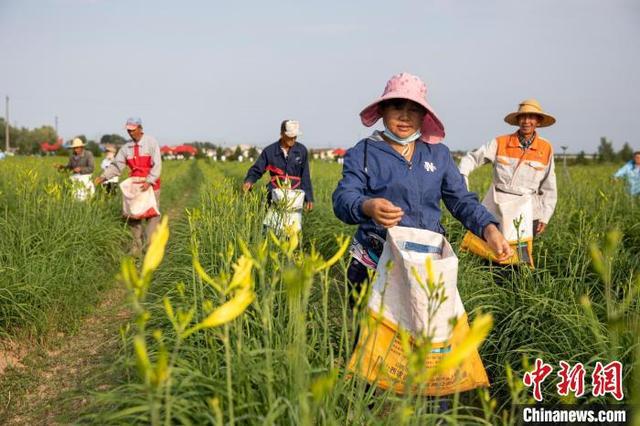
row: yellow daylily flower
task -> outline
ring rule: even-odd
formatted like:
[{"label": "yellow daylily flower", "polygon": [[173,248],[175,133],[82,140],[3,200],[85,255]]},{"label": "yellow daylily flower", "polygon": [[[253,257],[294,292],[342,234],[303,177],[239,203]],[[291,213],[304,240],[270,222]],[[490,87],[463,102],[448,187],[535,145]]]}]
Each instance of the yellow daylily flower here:
[{"label": "yellow daylily flower", "polygon": [[216,290],[220,293],[223,293],[223,290],[219,284],[210,276],[206,272],[199,261],[197,254],[194,253],[192,261],[194,269],[199,277],[205,282],[210,285]]},{"label": "yellow daylily flower", "polygon": [[145,380],[151,376],[152,372],[151,370],[152,366],[148,355],[145,341],[144,336],[140,335],[133,336],[133,344],[136,357],[137,364],[140,374]]},{"label": "yellow daylily flower", "polygon": [[473,321],[467,334],[460,344],[443,358],[432,371],[435,373],[449,370],[457,367],[474,351],[479,347],[486,338],[493,325],[493,318],[491,314],[481,314]]},{"label": "yellow daylily flower", "polygon": [[155,271],[163,259],[165,247],[169,237],[168,216],[165,215],[160,224],[152,235],[151,242],[145,256],[142,268],[142,277],[147,276],[148,273]]},{"label": "yellow daylily flower", "polygon": [[238,260],[233,266],[234,270],[234,274],[227,288],[226,292],[227,294],[237,288],[247,288],[251,287],[252,279],[252,270],[254,263],[252,259],[243,255]]},{"label": "yellow daylily flower", "polygon": [[186,338],[194,332],[201,329],[207,328],[211,328],[226,324],[241,315],[255,299],[256,295],[252,289],[248,288],[243,288],[235,294],[233,298],[217,308],[201,322],[188,330],[183,334],[182,338]]},{"label": "yellow daylily flower", "polygon": [[338,239],[340,246],[337,252],[329,259],[320,265],[320,267],[316,270],[317,272],[323,270],[328,269],[340,260],[346,251],[349,247],[351,241],[350,238],[346,238],[342,237],[342,240]]}]

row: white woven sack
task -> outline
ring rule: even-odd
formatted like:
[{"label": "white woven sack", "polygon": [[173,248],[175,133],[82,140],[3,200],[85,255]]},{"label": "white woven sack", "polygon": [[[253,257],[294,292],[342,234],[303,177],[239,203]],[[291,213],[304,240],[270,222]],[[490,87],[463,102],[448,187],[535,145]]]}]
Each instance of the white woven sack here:
[{"label": "white woven sack", "polygon": [[299,232],[302,227],[302,210],[304,203],[304,191],[297,189],[286,189],[276,188],[272,190],[272,205],[267,211],[263,224],[273,229],[277,232],[281,232],[287,227],[292,227]]},{"label": "white woven sack", "polygon": [[[508,242],[515,242],[533,237],[533,207],[532,200],[530,195],[518,195],[497,191],[492,185],[482,203],[500,222],[500,229]],[[514,221],[521,220],[519,230],[515,225]]]},{"label": "white woven sack", "polygon": [[[434,344],[446,341],[452,333],[451,319],[461,317],[465,312],[457,287],[458,260],[450,244],[443,235],[427,230],[396,226],[387,230],[387,238],[378,265],[368,306],[373,311],[416,335],[423,334],[432,335]],[[444,282],[444,292],[447,298],[438,309],[429,314],[429,306],[435,307],[437,302],[430,299],[426,291],[415,278],[412,268],[425,284],[427,281],[426,258],[431,256],[433,273],[437,283]]]},{"label": "white woven sack", "polygon": [[74,174],[70,176],[72,182],[73,188],[73,193],[75,198],[80,201],[84,201],[92,197],[95,193],[95,187],[91,179],[91,174]]},{"label": "white woven sack", "polygon": [[145,178],[135,177],[130,177],[119,184],[122,193],[123,205],[123,216],[133,219],[147,218],[160,215],[160,214],[153,188],[150,187],[143,192],[141,183],[145,182]]}]

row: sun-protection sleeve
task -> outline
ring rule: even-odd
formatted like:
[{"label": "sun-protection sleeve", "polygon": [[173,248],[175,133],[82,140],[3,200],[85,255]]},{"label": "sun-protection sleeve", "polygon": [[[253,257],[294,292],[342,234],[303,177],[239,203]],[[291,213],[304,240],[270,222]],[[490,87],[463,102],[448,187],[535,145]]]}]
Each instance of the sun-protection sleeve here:
[{"label": "sun-protection sleeve", "polygon": [[263,150],[253,165],[250,167],[244,180],[244,182],[249,182],[253,184],[259,180],[266,171],[267,161],[267,149],[263,149]]},{"label": "sun-protection sleeve", "polygon": [[162,166],[162,161],[159,144],[154,138],[149,138],[150,145],[150,149],[152,160],[152,167],[147,176],[146,181],[151,184],[154,185],[159,178],[160,178]]},{"label": "sun-protection sleeve", "polygon": [[468,178],[472,171],[486,163],[494,163],[497,151],[497,139],[494,138],[486,144],[475,150],[467,152],[460,160],[459,169],[460,173],[464,176],[465,183],[468,189]]},{"label": "sun-protection sleeve", "polygon": [[538,219],[544,223],[547,224],[553,215],[557,201],[557,190],[555,170],[555,163],[553,153],[553,151],[550,156],[550,160],[546,172],[544,179],[541,182],[537,196],[540,198],[542,209],[540,218],[533,218]]},{"label": "sun-protection sleeve", "polygon": [[463,176],[457,168],[453,159],[449,152],[448,160],[443,179],[441,188],[442,198],[447,208],[457,220],[458,220],[468,229],[480,238],[483,238],[483,230],[489,223],[500,224],[493,216],[479,201],[476,194],[468,191]]},{"label": "sun-protection sleeve", "polygon": [[313,191],[310,174],[310,169],[308,156],[308,152],[305,148],[303,156],[304,154],[302,165],[301,186],[305,193],[305,201],[309,202],[313,202],[314,198],[313,197]]},{"label": "sun-protection sleeve", "polygon": [[103,172],[101,176],[102,177],[107,180],[120,175],[124,170],[126,166],[126,156],[127,144],[124,144],[118,151],[114,159],[109,166]]},{"label": "sun-protection sleeve", "polygon": [[621,178],[626,177],[630,170],[632,170],[633,165],[632,167],[633,162],[629,161],[616,172],[613,176],[615,178]]},{"label": "sun-protection sleeve", "polygon": [[332,196],[334,214],[342,221],[348,224],[359,224],[369,219],[362,211],[362,204],[370,197],[365,196],[365,191],[367,187],[367,180],[364,168],[364,163],[363,142],[348,150],[344,158],[342,178],[339,182]]}]

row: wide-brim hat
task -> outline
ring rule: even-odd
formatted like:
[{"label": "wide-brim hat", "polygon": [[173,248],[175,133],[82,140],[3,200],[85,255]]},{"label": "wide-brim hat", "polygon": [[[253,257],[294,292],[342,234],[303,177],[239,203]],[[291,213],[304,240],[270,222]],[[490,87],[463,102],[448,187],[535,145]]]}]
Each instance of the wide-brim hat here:
[{"label": "wide-brim hat", "polygon": [[400,73],[392,77],[387,83],[382,95],[362,110],[360,114],[361,120],[364,125],[368,127],[373,126],[381,117],[381,112],[379,106],[380,102],[390,99],[406,99],[414,102],[424,107],[427,111],[424,117],[421,129],[422,136],[419,138],[428,143],[438,143],[444,138],[445,134],[444,126],[431,106],[426,100],[427,86],[419,77],[406,73]]},{"label": "wide-brim hat", "polygon": [[537,127],[547,127],[553,125],[557,120],[549,114],[545,113],[539,103],[536,99],[526,99],[519,104],[518,111],[509,114],[505,116],[504,121],[511,125],[519,126],[518,119],[519,115],[524,114],[535,114],[541,117],[541,119]]},{"label": "wide-brim hat", "polygon": [[79,147],[84,147],[85,145],[81,138],[74,138],[70,146],[71,149]]}]

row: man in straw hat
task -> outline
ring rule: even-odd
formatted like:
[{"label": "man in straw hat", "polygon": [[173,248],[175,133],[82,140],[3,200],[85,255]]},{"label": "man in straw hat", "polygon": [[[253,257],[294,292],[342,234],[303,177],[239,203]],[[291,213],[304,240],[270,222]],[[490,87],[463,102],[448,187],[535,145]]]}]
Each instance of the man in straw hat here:
[{"label": "man in straw hat", "polygon": [[499,136],[477,149],[466,154],[460,161],[459,169],[468,185],[468,176],[474,169],[488,162],[493,163],[493,182],[489,193],[495,192],[532,197],[533,234],[537,235],[544,231],[554,212],[557,200],[556,178],[554,168],[553,149],[550,142],[537,134],[536,128],[552,126],[556,121],[554,117],[546,113],[536,99],[528,99],[521,102],[517,111],[507,115],[504,119],[508,124],[520,127],[515,133]]},{"label": "man in straw hat", "polygon": [[[131,117],[126,122],[125,127],[131,139],[120,148],[111,165],[96,180],[96,184],[101,184],[112,178],[120,175],[127,166],[130,170],[130,177],[141,178],[140,186],[143,192],[152,187],[155,195],[157,205],[159,208],[160,190],[161,156],[158,142],[154,137],[144,133],[141,119],[137,117]],[[160,215],[147,218],[147,224],[144,234],[147,243],[143,243],[143,219],[129,219],[128,223],[134,238],[134,244],[131,250],[132,255],[137,256],[141,254],[144,246],[149,244],[152,235],[160,221]]]},{"label": "man in straw hat", "polygon": [[94,158],[92,153],[85,149],[85,145],[81,138],[74,138],[69,148],[73,150],[73,154],[69,158],[67,165],[56,164],[55,167],[59,170],[69,170],[78,175],[91,175],[94,170]]},{"label": "man in straw hat", "polygon": [[79,138],[74,138],[69,148],[73,150],[73,154],[69,158],[67,165],[54,165],[60,170],[69,170],[73,172],[70,178],[72,182],[74,197],[78,200],[83,201],[92,197],[95,192],[95,188],[91,180],[91,175],[94,170],[94,158],[92,153],[85,149],[85,143]]}]

